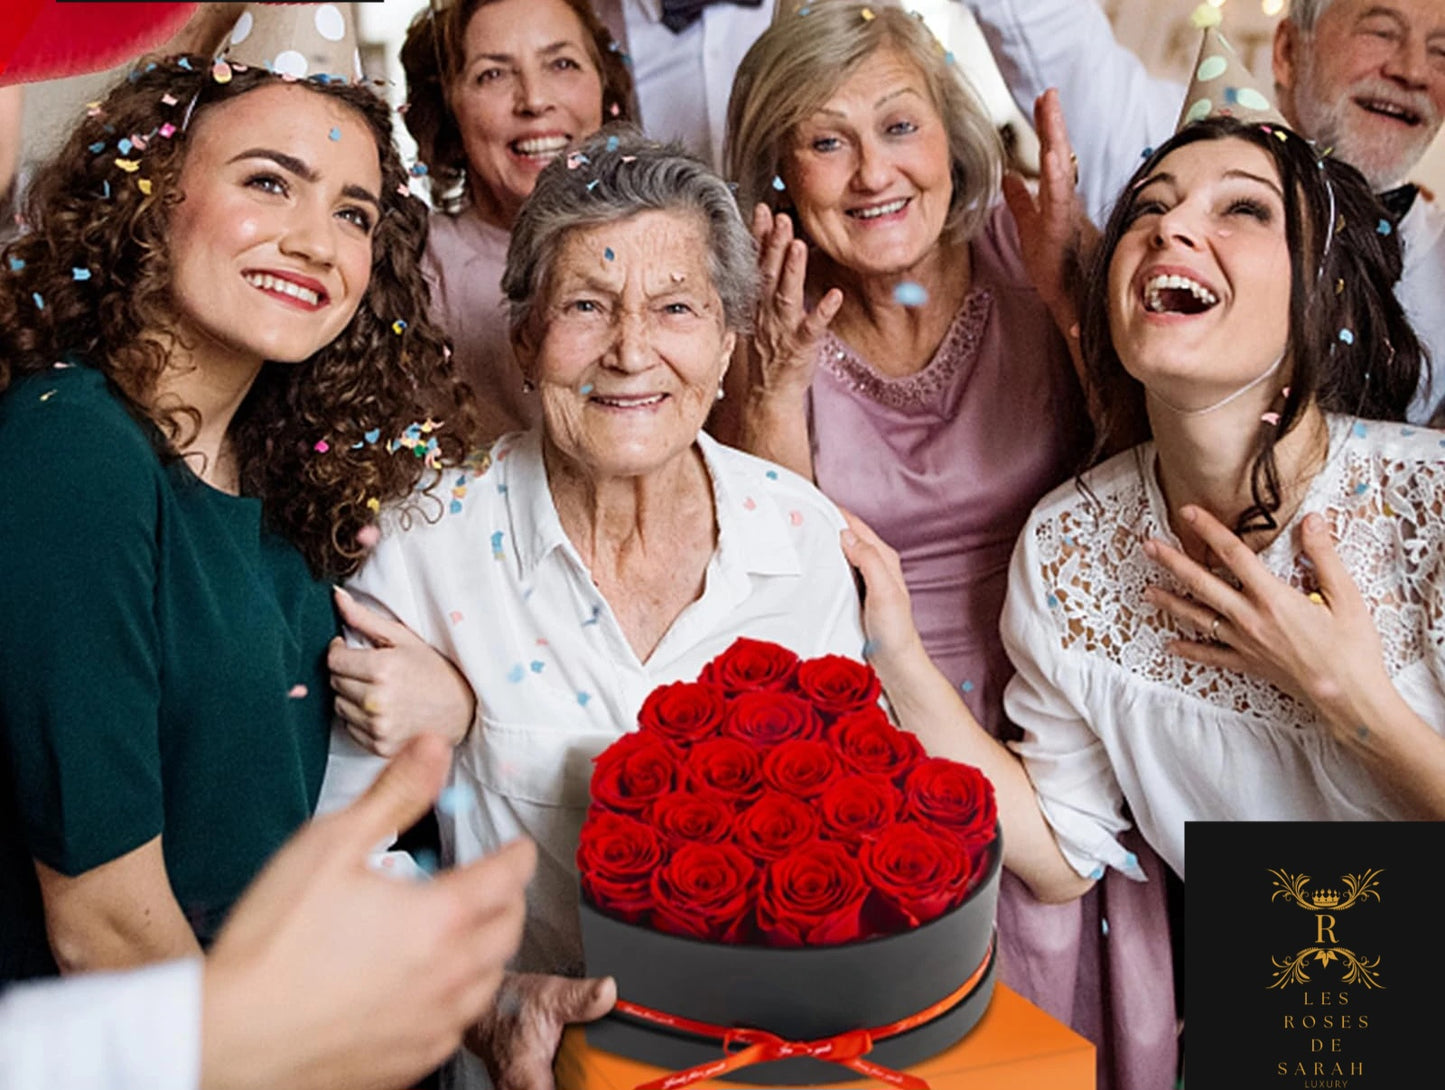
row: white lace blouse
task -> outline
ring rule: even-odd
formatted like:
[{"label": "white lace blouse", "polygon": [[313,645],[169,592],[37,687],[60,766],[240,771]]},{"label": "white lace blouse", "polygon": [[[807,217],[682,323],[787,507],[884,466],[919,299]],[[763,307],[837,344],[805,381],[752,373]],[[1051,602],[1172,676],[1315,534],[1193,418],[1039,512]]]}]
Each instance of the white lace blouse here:
[{"label": "white lace blouse", "polygon": [[[1189,820],[1366,820],[1404,817],[1399,804],[1330,737],[1312,709],[1257,678],[1195,664],[1165,650],[1169,639],[1199,635],[1142,599],[1146,586],[1156,583],[1182,590],[1140,547],[1151,536],[1176,543],[1157,482],[1152,442],[1105,461],[1086,478],[1097,503],[1070,480],[1037,505],[1015,549],[1000,630],[1017,673],[1005,693],[1005,712],[1025,733],[1017,746],[1066,858],[1081,875],[1099,877],[1108,865],[1140,878],[1137,862],[1115,839],[1132,821],[1167,862],[1184,876],[1184,823]],[[1329,457],[1292,522],[1259,556],[1270,570],[1304,593],[1315,589],[1313,573],[1298,546],[1297,523],[1310,511],[1326,517],[1339,553],[1373,611],[1390,674],[1406,702],[1438,731],[1445,733],[1445,616],[1445,432],[1331,417]]]}]

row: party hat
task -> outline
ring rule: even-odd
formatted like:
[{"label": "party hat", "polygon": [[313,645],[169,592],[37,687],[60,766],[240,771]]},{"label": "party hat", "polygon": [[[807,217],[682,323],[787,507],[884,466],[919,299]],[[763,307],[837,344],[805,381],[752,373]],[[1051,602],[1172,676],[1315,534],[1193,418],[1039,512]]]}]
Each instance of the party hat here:
[{"label": "party hat", "polygon": [[1218,8],[1207,2],[1195,10],[1193,23],[1203,31],[1203,41],[1178,126],[1178,130],[1193,122],[1216,116],[1230,116],[1243,121],[1270,124],[1286,129],[1291,128],[1258,85],[1238,55],[1218,30],[1221,15]]},{"label": "party hat", "polygon": [[351,20],[349,3],[248,3],[217,56],[217,63],[238,64],[264,68],[280,75],[301,79],[334,80],[349,82],[363,79],[355,31]]}]

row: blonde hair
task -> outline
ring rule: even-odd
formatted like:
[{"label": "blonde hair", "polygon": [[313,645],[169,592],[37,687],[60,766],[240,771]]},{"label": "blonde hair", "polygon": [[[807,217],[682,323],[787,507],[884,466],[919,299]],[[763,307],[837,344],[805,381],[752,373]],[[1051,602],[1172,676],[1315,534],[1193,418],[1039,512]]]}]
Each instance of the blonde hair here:
[{"label": "blonde hair", "polygon": [[882,49],[893,49],[917,69],[946,128],[954,188],[944,231],[956,241],[966,241],[981,227],[999,193],[1003,154],[1000,138],[976,93],[920,18],[890,6],[817,0],[810,6],[780,17],[751,47],[738,69],[729,103],[724,157],[728,175],[737,185],[737,200],[746,215],[759,202],[776,209],[781,194],[773,187],[795,128],[823,105],[863,62]]}]

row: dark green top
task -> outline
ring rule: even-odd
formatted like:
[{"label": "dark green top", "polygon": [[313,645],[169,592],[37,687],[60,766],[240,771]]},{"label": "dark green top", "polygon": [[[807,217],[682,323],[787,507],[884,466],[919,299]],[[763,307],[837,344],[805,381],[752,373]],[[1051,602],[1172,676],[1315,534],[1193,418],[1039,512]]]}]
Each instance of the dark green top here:
[{"label": "dark green top", "polygon": [[97,370],[71,367],[20,379],[0,396],[0,982],[54,972],[32,859],[72,877],[118,857],[161,835],[171,887],[203,945],[211,940],[225,913],[272,852],[311,815],[323,774],[332,704],[324,660],[327,642],[338,631],[327,584],[312,578],[299,551],[262,526],[260,501],[224,494],[202,483],[182,462],[161,463],[144,428],[125,411]]}]

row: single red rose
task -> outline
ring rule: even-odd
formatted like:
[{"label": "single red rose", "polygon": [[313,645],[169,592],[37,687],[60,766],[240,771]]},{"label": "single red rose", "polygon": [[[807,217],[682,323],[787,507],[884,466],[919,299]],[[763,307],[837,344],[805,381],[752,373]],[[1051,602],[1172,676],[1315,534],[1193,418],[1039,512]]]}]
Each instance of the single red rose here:
[{"label": "single red rose", "polygon": [[884,776],[853,774],[843,776],[831,782],[818,798],[817,803],[823,826],[834,839],[854,846],[875,835],[895,822],[902,809],[903,797],[897,787]]},{"label": "single red rose", "polygon": [[758,748],[733,737],[720,737],[699,742],[687,752],[684,768],[690,788],[694,791],[711,790],[738,800],[754,799],[764,788],[761,772],[762,762]]},{"label": "single red rose", "polygon": [[815,808],[795,796],[772,790],[765,790],[760,797],[737,816],[735,826],[736,844],[754,858],[765,861],[780,858],[794,848],[817,838],[821,827]]},{"label": "single red rose", "polygon": [[804,661],[799,665],[795,681],[798,692],[825,716],[830,718],[876,705],[881,693],[881,684],[873,668],[867,663],[837,655],[826,655]]},{"label": "single red rose", "polygon": [[662,839],[653,828],[633,818],[594,807],[589,812],[581,831],[576,859],[583,890],[594,905],[611,915],[631,923],[640,922],[654,905],[650,879],[667,856]]},{"label": "single red rose", "polygon": [[678,682],[659,686],[648,695],[638,714],[639,730],[657,733],[680,744],[689,744],[716,734],[727,710],[727,695],[720,687],[694,682]]},{"label": "single red rose", "polygon": [[822,721],[808,702],[791,693],[764,691],[741,693],[729,702],[727,715],[722,728],[725,734],[759,745],[768,746],[793,738],[817,738],[822,731]]},{"label": "single red rose", "polygon": [[860,772],[883,775],[901,784],[913,765],[927,756],[916,735],[896,728],[881,707],[874,705],[862,710],[841,715],[827,731],[827,736],[834,744],[845,763]]},{"label": "single red rose", "polygon": [[936,835],[918,824],[902,822],[881,831],[861,848],[860,862],[866,880],[871,884],[882,907],[879,922],[880,929],[891,932],[919,926],[962,904],[971,886],[972,868],[969,854],[954,837]]},{"label": "single red rose", "polygon": [[757,690],[782,690],[792,682],[799,660],[794,652],[775,643],[738,637],[728,649],[704,666],[698,681],[719,685],[730,695]]},{"label": "single red rose", "polygon": [[995,835],[997,810],[993,786],[978,768],[942,758],[927,758],[914,765],[904,783],[905,810],[925,823],[935,825],[960,838],[976,859]]},{"label": "single red rose", "polygon": [[859,865],[844,845],[815,839],[765,866],[758,894],[757,915],[759,928],[769,945],[789,947],[830,945],[856,941],[864,935],[863,909],[870,890]]},{"label": "single red rose", "polygon": [[781,742],[768,751],[762,766],[763,779],[771,786],[783,792],[805,798],[811,798],[821,794],[830,783],[845,772],[833,748],[825,742],[803,739]]},{"label": "single red rose", "polygon": [[591,784],[592,800],[604,808],[633,813],[642,812],[657,798],[673,789],[678,775],[680,755],[675,746],[654,734],[635,732],[625,735],[610,745],[595,758]]},{"label": "single red rose", "polygon": [[712,792],[694,794],[680,791],[659,797],[652,805],[649,816],[650,824],[675,845],[685,841],[716,843],[729,838],[737,815],[732,799]]},{"label": "single red rose", "polygon": [[656,930],[717,942],[736,943],[751,937],[756,866],[745,854],[730,844],[687,843],[680,846],[652,877],[652,893],[656,904],[651,923]]}]

